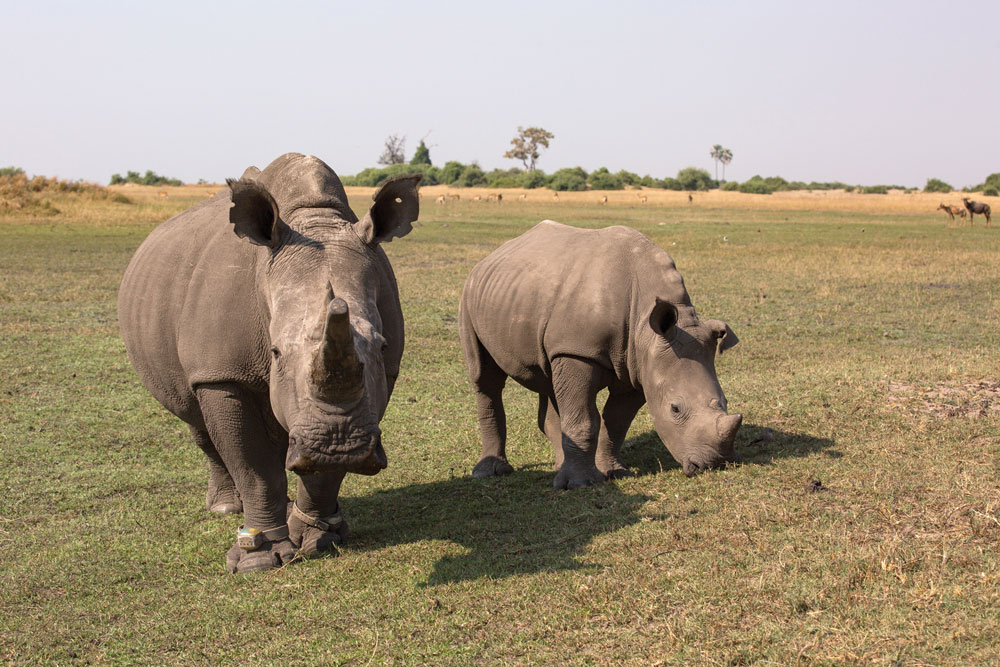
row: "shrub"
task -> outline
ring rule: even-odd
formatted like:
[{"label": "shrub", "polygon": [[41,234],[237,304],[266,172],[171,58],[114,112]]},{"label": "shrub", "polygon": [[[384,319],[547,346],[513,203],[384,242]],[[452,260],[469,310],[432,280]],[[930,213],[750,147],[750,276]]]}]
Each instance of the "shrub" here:
[{"label": "shrub", "polygon": [[430,166],[432,163],[430,157],[429,150],[422,139],[421,140],[410,162],[411,165],[426,165]]},{"label": "shrub", "polygon": [[735,181],[726,181],[720,188],[724,191],[738,191],[740,187],[739,182]]},{"label": "shrub", "polygon": [[624,189],[624,185],[621,179],[618,175],[610,173],[604,166],[589,175],[588,181],[592,189],[597,190],[620,190]]},{"label": "shrub", "polygon": [[587,173],[579,167],[561,169],[553,173],[549,181],[549,188],[558,191],[582,191],[587,189]]},{"label": "shrub", "polygon": [[767,180],[758,175],[754,175],[754,176],[740,184],[738,188],[740,192],[752,194],[773,194],[774,188],[768,184]]},{"label": "shrub", "polygon": [[485,174],[486,186],[493,188],[514,188],[521,187],[523,173],[521,169],[517,168],[513,168],[506,170],[497,168]]},{"label": "shrub", "polygon": [[693,167],[689,167],[680,170],[677,175],[676,179],[682,186],[677,189],[690,190],[708,190],[716,187],[716,182],[712,180],[711,176],[706,170]]},{"label": "shrub", "polygon": [[461,163],[456,161],[448,161],[441,170],[440,177],[441,183],[450,185],[456,183],[460,178],[466,166]]},{"label": "shrub", "polygon": [[529,172],[523,172],[521,179],[521,187],[532,189],[546,187],[549,183],[549,178],[542,170],[536,169]]},{"label": "shrub", "polygon": [[112,192],[101,186],[80,181],[68,181],[38,176],[29,179],[22,169],[10,167],[0,171],[0,215],[16,212],[38,215],[54,215],[60,212],[48,199],[42,199],[39,195],[50,194],[70,194],[93,200],[106,200],[115,203],[131,204],[131,200],[119,193]]},{"label": "shrub", "polygon": [[421,173],[423,177],[421,183],[423,185],[435,185],[440,182],[439,178],[440,170],[430,165],[395,164],[380,168],[367,168],[353,176],[346,176],[341,178],[342,184],[346,186],[362,186],[375,187],[392,177],[417,173]]},{"label": "shrub", "polygon": [[924,192],[933,193],[931,192],[948,193],[952,192],[953,188],[951,185],[939,179],[929,177],[924,188]]},{"label": "shrub", "polygon": [[993,187],[986,187],[983,191],[983,196],[998,196],[998,189]]},{"label": "shrub", "polygon": [[975,186],[966,187],[961,190],[964,192],[971,192],[982,191],[985,193],[985,189],[992,188],[996,190],[1000,190],[1000,173],[994,173],[989,175],[983,183]]},{"label": "shrub", "polygon": [[469,165],[465,166],[460,177],[454,184],[460,187],[472,187],[486,185],[486,175],[478,164],[473,163]]},{"label": "shrub", "polygon": [[112,185],[128,183],[151,186],[180,186],[184,183],[179,179],[162,176],[157,174],[151,170],[147,170],[144,176],[140,176],[137,171],[127,171],[125,178],[116,173],[112,175],[109,184]]},{"label": "shrub", "polygon": [[663,179],[657,179],[653,181],[652,186],[655,187],[664,189],[677,191],[685,189],[681,183],[675,178],[668,177]]},{"label": "shrub", "polygon": [[618,172],[615,175],[623,185],[636,186],[641,184],[641,178],[636,174],[623,169]]},{"label": "shrub", "polygon": [[889,187],[884,185],[875,185],[873,186],[859,186],[856,190],[862,194],[888,194]]},{"label": "shrub", "polygon": [[819,182],[813,181],[808,184],[807,189],[812,190],[832,190],[841,189],[849,191],[853,188],[841,182]]}]

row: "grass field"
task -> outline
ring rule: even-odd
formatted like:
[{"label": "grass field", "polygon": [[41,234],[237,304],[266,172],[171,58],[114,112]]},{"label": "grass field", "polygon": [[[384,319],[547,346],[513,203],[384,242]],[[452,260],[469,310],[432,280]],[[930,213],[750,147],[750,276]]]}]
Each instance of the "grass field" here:
[{"label": "grass field", "polygon": [[[506,193],[502,204],[467,201],[434,204],[439,189],[425,189],[420,220],[411,235],[387,246],[400,286],[408,336],[403,371],[383,425],[390,467],[375,478],[348,476],[341,503],[353,534],[339,557],[296,563],[280,571],[248,576],[225,575],[223,556],[241,519],[211,516],[203,510],[207,466],[184,426],[150,398],[129,365],[116,326],[115,291],[130,254],[156,224],[207,195],[214,187],[156,188],[121,188],[132,204],[57,198],[58,216],[0,218],[0,660],[13,663],[80,663],[497,664],[791,664],[800,663],[981,664],[1000,662],[1000,485],[1000,228],[961,227],[933,208],[959,199],[932,195],[771,195],[653,193],[643,206],[632,192],[612,193],[606,206],[592,192],[560,196],[533,190],[525,201]],[[638,477],[569,492],[553,492],[549,444],[535,426],[535,397],[515,386],[508,389],[510,477],[475,481],[468,476],[479,455],[475,412],[459,349],[456,319],[461,284],[475,261],[545,217],[589,228],[624,223],[644,232],[673,256],[701,315],[728,320],[742,343],[717,363],[731,410],[745,415],[737,443],[745,464],[686,479],[658,439],[644,410],[636,420],[623,453]],[[371,190],[350,189],[353,206],[364,209]]]}]

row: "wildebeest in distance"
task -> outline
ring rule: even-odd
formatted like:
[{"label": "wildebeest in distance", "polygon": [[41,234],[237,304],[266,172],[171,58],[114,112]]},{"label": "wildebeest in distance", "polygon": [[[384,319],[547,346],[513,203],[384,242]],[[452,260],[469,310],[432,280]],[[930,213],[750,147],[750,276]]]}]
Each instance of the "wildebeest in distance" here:
[{"label": "wildebeest in distance", "polygon": [[962,200],[969,213],[970,226],[974,226],[974,214],[981,214],[985,216],[986,220],[986,225],[990,227],[991,221],[991,209],[989,205],[985,203],[973,201],[968,198],[963,198]]}]

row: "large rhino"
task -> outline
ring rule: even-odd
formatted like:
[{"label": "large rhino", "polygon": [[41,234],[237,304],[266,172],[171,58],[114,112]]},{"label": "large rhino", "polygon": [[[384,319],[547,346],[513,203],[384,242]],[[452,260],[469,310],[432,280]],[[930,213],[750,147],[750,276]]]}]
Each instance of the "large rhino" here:
[{"label": "large rhino", "polygon": [[[125,272],[117,301],[121,331],[130,358],[144,385],[165,407],[189,425],[193,439],[209,458],[208,510],[223,513],[243,511],[245,522],[226,558],[231,573],[278,567],[298,554],[311,555],[329,551],[347,535],[338,506],[339,488],[347,471],[373,475],[387,465],[378,425],[398,375],[403,348],[403,321],[394,274],[380,244],[407,234],[418,215],[417,175],[386,182],[373,196],[374,202],[362,221],[353,214],[338,175],[318,158],[291,153],[281,156],[262,171],[252,167],[217,195],[163,223],[140,245]],[[299,475],[295,504],[287,505],[286,467]]]},{"label": "large rhino", "polygon": [[[553,483],[556,489],[573,488],[632,474],[620,459],[620,451],[628,429],[638,410],[648,401],[656,431],[688,476],[738,458],[732,445],[743,415],[727,415],[727,402],[715,374],[714,357],[739,342],[726,322],[699,319],[672,258],[639,232],[622,226],[586,231],[546,220],[497,249],[474,267],[462,292],[459,326],[463,350],[476,397],[483,453],[472,474],[479,478],[513,471],[506,458],[506,427],[502,391],[508,376],[539,395],[538,426],[552,442],[558,472]],[[605,387],[610,391],[602,415],[598,412],[595,396]]]}]

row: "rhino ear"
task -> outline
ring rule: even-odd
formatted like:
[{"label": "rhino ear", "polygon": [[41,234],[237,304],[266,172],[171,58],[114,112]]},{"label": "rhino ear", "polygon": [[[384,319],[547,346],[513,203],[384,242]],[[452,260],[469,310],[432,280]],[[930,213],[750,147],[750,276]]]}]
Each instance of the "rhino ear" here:
[{"label": "rhino ear", "polygon": [[256,181],[248,178],[243,178],[239,180],[227,179],[227,184],[231,192],[232,206],[229,213],[229,218],[237,235],[257,245],[265,245],[273,249],[279,244],[286,226],[279,218],[277,204],[266,188]]},{"label": "rhino ear", "polygon": [[406,236],[412,229],[411,223],[419,217],[419,202],[417,187],[422,177],[421,173],[388,179],[373,195],[374,203],[361,221],[355,224],[355,228],[360,238],[367,244],[372,246]]},{"label": "rhino ear", "polygon": [[678,312],[675,306],[670,302],[657,297],[649,319],[649,324],[655,333],[663,337],[669,337],[678,320]]},{"label": "rhino ear", "polygon": [[720,320],[709,320],[704,323],[712,332],[713,336],[718,340],[718,354],[722,354],[724,351],[733,347],[740,341],[728,324]]}]

